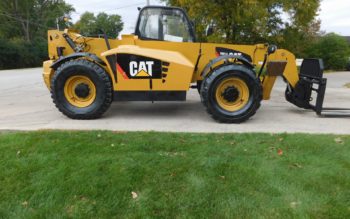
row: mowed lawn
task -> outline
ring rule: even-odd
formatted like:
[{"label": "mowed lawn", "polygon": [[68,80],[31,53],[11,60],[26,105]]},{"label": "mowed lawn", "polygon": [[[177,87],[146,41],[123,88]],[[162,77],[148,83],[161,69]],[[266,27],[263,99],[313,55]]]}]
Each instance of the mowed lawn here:
[{"label": "mowed lawn", "polygon": [[0,218],[165,218],[350,218],[350,136],[282,134],[278,135],[262,134],[180,134],[147,132],[143,133],[87,132],[72,132],[43,131],[24,133],[0,133]]}]

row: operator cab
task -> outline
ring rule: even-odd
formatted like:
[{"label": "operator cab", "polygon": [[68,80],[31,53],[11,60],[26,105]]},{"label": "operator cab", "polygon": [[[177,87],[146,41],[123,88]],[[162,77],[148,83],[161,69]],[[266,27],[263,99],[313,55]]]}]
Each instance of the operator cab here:
[{"label": "operator cab", "polygon": [[195,42],[195,37],[192,23],[191,23],[183,9],[174,7],[153,6],[149,6],[141,9],[136,28],[135,34],[142,40],[166,41],[171,42]]}]

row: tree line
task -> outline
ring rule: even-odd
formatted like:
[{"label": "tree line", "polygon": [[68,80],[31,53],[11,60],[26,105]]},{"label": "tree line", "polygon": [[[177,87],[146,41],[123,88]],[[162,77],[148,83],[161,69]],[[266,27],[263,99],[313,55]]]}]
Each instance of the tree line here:
[{"label": "tree line", "polygon": [[57,29],[57,24],[61,27],[69,25],[82,30],[82,34],[91,35],[91,36],[100,34],[102,29],[110,37],[117,37],[123,28],[123,23],[119,15],[108,15],[105,13],[101,13],[96,16],[88,12],[81,15],[81,19],[74,24],[64,21],[63,17],[69,17],[72,13],[76,13],[74,7],[63,0],[0,0],[0,69],[22,68],[29,67],[36,67],[42,65],[42,61],[48,59],[47,36],[48,29]]},{"label": "tree line", "polygon": [[[344,69],[349,61],[350,53],[349,45],[344,38],[335,34],[326,34],[320,30],[321,22],[317,17],[320,7],[320,0],[223,0],[162,0],[169,5],[182,7],[187,11],[194,22],[198,39],[203,42],[229,43],[240,44],[270,43],[289,50],[296,54],[298,58],[319,57],[324,59],[328,69],[340,70]],[[74,28],[80,30],[82,34],[89,36],[98,36],[104,32],[111,38],[117,37],[124,27],[120,15],[109,15],[105,13],[95,14],[88,12],[81,14],[79,21],[73,24],[65,22],[62,17],[71,15],[76,12],[74,7],[63,0],[0,0],[0,69],[40,66],[43,60],[47,59],[47,30],[56,28],[57,24],[62,27],[68,24]],[[212,26],[216,29],[211,36],[206,36],[205,32],[208,25]]]}]

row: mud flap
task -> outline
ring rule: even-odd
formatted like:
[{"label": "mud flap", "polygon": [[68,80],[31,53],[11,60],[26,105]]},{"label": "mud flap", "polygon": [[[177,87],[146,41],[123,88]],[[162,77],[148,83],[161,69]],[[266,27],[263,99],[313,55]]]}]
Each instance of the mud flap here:
[{"label": "mud flap", "polygon": [[[329,116],[333,117],[335,116],[346,117],[350,117],[350,109],[340,108],[323,108],[324,99],[327,85],[327,79],[323,77],[324,66],[322,59],[305,59],[302,64],[300,71],[299,77],[299,81],[295,87],[288,86],[286,92],[286,99],[291,103],[301,108],[308,109],[315,111],[319,116]],[[313,93],[316,93],[316,101],[313,101]]]}]

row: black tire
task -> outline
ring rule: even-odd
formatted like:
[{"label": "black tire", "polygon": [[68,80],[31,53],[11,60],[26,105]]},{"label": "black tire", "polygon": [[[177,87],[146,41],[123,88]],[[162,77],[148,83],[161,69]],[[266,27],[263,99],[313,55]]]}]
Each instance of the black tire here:
[{"label": "black tire", "polygon": [[[54,75],[51,81],[51,95],[52,99],[58,110],[68,117],[72,119],[83,120],[90,120],[100,118],[109,108],[113,100],[112,82],[109,76],[103,68],[97,64],[87,60],[81,59],[72,60],[62,64],[57,70]],[[84,76],[90,79],[94,84],[96,88],[96,97],[93,102],[93,103],[86,107],[82,108],[77,107],[69,103],[65,96],[64,89],[65,84],[71,76]]]},{"label": "black tire", "polygon": [[204,81],[197,81],[197,90],[199,94],[201,93],[201,89],[202,83]]},{"label": "black tire", "polygon": [[[214,69],[205,79],[202,84],[201,89],[201,99],[203,104],[206,108],[208,113],[217,121],[223,123],[241,123],[246,121],[253,116],[254,116],[258,109],[260,108],[262,99],[262,86],[260,81],[255,75],[254,71],[242,65],[234,65],[226,65],[220,66]],[[222,81],[233,77],[238,78],[244,82],[247,86],[249,90],[249,96],[248,103],[241,109],[237,111],[228,111],[222,108],[218,103],[216,99],[216,90],[219,85]]]}]

